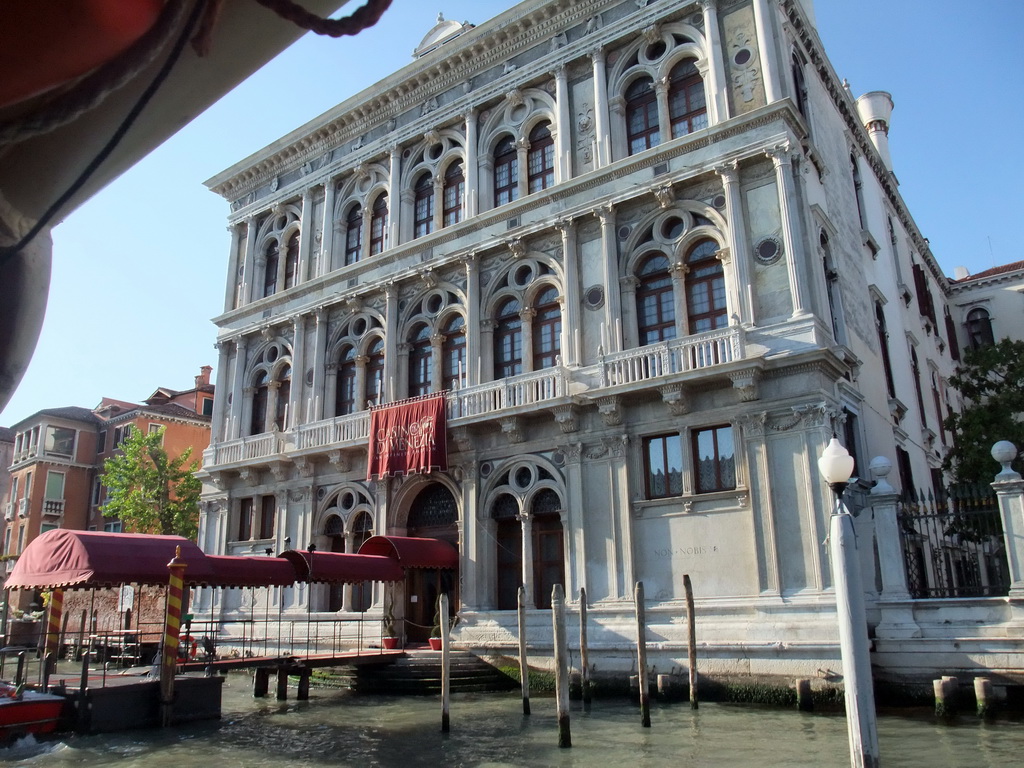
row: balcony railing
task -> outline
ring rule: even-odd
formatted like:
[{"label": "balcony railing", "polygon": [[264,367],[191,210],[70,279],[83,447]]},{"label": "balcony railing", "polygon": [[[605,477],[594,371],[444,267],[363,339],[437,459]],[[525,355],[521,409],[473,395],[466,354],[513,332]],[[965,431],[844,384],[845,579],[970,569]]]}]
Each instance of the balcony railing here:
[{"label": "balcony railing", "polygon": [[744,357],[742,329],[737,326],[606,355],[600,362],[602,386],[617,386],[631,384],[664,376],[702,369],[739,360]]},{"label": "balcony railing", "polygon": [[61,517],[64,514],[65,500],[45,499],[43,503],[43,516]]},{"label": "balcony railing", "polygon": [[28,498],[22,498],[18,503],[18,513],[20,517],[24,518],[28,516],[29,508],[29,502]]},{"label": "balcony railing", "polygon": [[568,378],[564,367],[555,367],[520,375],[499,381],[487,383],[450,392],[447,401],[447,415],[450,420],[466,417],[481,416],[503,410],[532,405],[565,396],[568,392]]},{"label": "balcony railing", "polygon": [[335,444],[348,442],[365,441],[369,434],[369,411],[363,411],[358,413],[337,417],[331,419],[297,426],[296,431],[295,446],[297,450],[303,450]]},{"label": "balcony railing", "polygon": [[14,502],[8,502],[5,506],[5,510],[4,515],[6,521],[12,521],[14,518],[14,512],[15,506]]},{"label": "balcony railing", "polygon": [[249,460],[264,458],[280,453],[282,434],[275,432],[239,438],[212,446],[204,452],[204,466],[213,466],[238,463]]}]

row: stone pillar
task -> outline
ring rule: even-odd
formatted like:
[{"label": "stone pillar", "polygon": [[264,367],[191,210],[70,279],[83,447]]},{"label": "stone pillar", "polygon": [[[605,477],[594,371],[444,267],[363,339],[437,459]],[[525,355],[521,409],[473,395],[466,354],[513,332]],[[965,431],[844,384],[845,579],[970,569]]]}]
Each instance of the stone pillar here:
[{"label": "stone pillar", "polygon": [[619,292],[618,267],[614,207],[609,203],[595,211],[601,223],[602,273],[606,293],[604,319],[608,344],[605,353],[621,351],[621,302]]},{"label": "stone pillar", "polygon": [[689,266],[681,260],[672,262],[669,269],[673,285],[673,296],[674,310],[676,314],[676,323],[677,337],[680,338],[689,335],[688,308],[686,293],[686,276],[689,271]]},{"label": "stone pillar", "polygon": [[479,171],[477,141],[477,113],[474,109],[464,114],[466,142],[465,156],[466,162],[465,218],[468,219],[477,215],[479,208]]},{"label": "stone pillar", "polygon": [[1024,600],[1024,479],[1009,466],[1017,454],[1016,446],[1007,441],[999,441],[993,447],[991,453],[994,459],[1002,465],[1002,469],[996,476],[991,486],[996,491],[1006,550],[1010,584],[1009,599]]},{"label": "stone pillar", "polygon": [[[728,101],[725,90],[726,80],[724,69],[722,45],[717,13],[717,0],[699,0],[702,9],[709,64],[707,75],[707,86],[709,113],[709,122],[713,125],[728,118]],[[671,137],[670,133],[662,137],[664,141]]]},{"label": "stone pillar", "polygon": [[572,139],[570,106],[566,66],[560,66],[555,71],[556,93],[556,131],[555,136],[557,161],[556,163],[557,183],[565,182],[572,177]]},{"label": "stone pillar", "polygon": [[324,209],[322,225],[321,252],[318,261],[317,275],[323,275],[333,270],[333,245],[335,228],[334,223],[334,211],[336,195],[336,182],[332,179],[328,179],[324,184]]},{"label": "stone pillar", "polygon": [[808,283],[804,261],[797,247],[799,241],[795,226],[795,186],[792,174],[792,149],[787,141],[767,151],[766,154],[772,159],[775,169],[780,211],[780,217],[793,309],[792,318],[801,318],[809,316],[807,295]]},{"label": "stone pillar", "polygon": [[532,520],[530,512],[522,511],[519,516],[522,527],[522,579],[525,595],[525,605],[528,610],[536,607],[534,596],[533,561]]},{"label": "stone pillar", "polygon": [[325,408],[324,402],[325,392],[324,385],[326,364],[328,323],[327,312],[322,306],[315,310],[315,331],[312,390],[310,394],[311,412],[307,418],[308,422],[318,421],[324,418]]},{"label": "stone pillar", "polygon": [[314,205],[313,190],[307,187],[303,190],[301,208],[299,252],[295,280],[296,285],[303,283],[316,275],[311,273],[310,266],[312,249],[313,229],[313,209]]},{"label": "stone pillar", "polygon": [[249,216],[246,220],[247,232],[245,252],[243,258],[243,269],[241,295],[239,305],[250,303],[253,299],[255,272],[255,253],[257,230],[255,217]]},{"label": "stone pillar", "polygon": [[770,0],[754,0],[753,6],[760,66],[765,86],[766,103],[770,104],[782,98],[782,90],[780,76],[780,65],[775,42],[775,38],[771,15],[773,12]]},{"label": "stone pillar", "polygon": [[235,354],[233,364],[232,385],[230,409],[230,429],[226,436],[229,440],[240,437],[242,433],[243,408],[244,396],[243,391],[246,361],[247,337],[241,336],[235,340]]},{"label": "stone pillar", "polygon": [[460,596],[462,608],[466,610],[479,609],[483,600],[482,591],[485,583],[481,565],[486,560],[478,550],[481,540],[478,530],[481,524],[487,525],[479,516],[476,501],[478,497],[478,462],[469,459],[462,467],[461,480],[462,514],[459,519],[460,566],[464,588]]},{"label": "stone pillar", "polygon": [[664,143],[670,140],[672,136],[669,101],[668,95],[669,87],[669,78],[666,76],[654,80],[653,85],[658,106],[658,116],[660,143]]},{"label": "stone pillar", "polygon": [[563,295],[565,310],[563,325],[562,357],[564,365],[576,365],[581,363],[580,337],[582,322],[580,315],[581,300],[579,278],[579,262],[575,224],[572,217],[555,222],[561,236],[565,282]]},{"label": "stone pillar", "polygon": [[582,472],[582,443],[574,442],[560,448],[565,458],[565,471],[567,494],[567,511],[563,518],[563,527],[566,544],[567,557],[566,566],[567,593],[573,598],[577,598],[581,587],[588,587],[587,572],[587,554],[584,519],[584,511],[586,502]]},{"label": "stone pillar", "polygon": [[[400,148],[396,145],[390,148],[390,166],[388,192],[389,217],[387,241],[384,245],[383,250],[396,247],[399,243],[400,221],[401,217],[400,192],[401,152]],[[370,231],[367,227],[364,231],[365,239],[370,240]]]},{"label": "stone pillar", "polygon": [[738,315],[741,325],[754,325],[754,308],[752,296],[753,292],[750,264],[750,257],[747,240],[745,220],[739,186],[739,162],[733,161],[715,168],[722,181],[724,196],[726,200],[727,236],[731,254],[737,294],[737,303],[731,309]]},{"label": "stone pillar", "polygon": [[[305,340],[306,320],[305,315],[299,314],[293,320],[293,340],[292,371],[289,408],[290,424],[295,425],[305,423],[311,415],[303,405],[305,400],[306,384]],[[288,426],[286,423],[282,428],[287,430]]]},{"label": "stone pillar", "polygon": [[591,53],[593,67],[594,87],[594,107],[596,138],[595,169],[608,165],[611,161],[610,147],[609,119],[609,112],[605,58],[604,50],[599,48]]},{"label": "stone pillar", "polygon": [[522,324],[522,369],[524,373],[533,371],[533,320],[536,314],[536,310],[531,307],[525,307],[519,312]]},{"label": "stone pillar", "polygon": [[870,470],[876,482],[870,494],[882,588],[878,601],[880,620],[876,628],[876,636],[887,639],[902,639],[920,637],[921,631],[914,618],[912,605],[906,579],[906,571],[901,537],[898,522],[898,493],[886,480],[892,468],[891,462],[886,457],[876,457],[870,463]]},{"label": "stone pillar", "polygon": [[398,291],[397,285],[392,282],[385,286],[386,303],[385,314],[385,347],[384,396],[385,401],[390,402],[397,398],[396,383],[398,372],[398,316],[399,312]]},{"label": "stone pillar", "polygon": [[469,369],[466,373],[466,380],[470,386],[480,384],[481,338],[481,318],[482,314],[478,260],[475,254],[468,254],[465,263],[467,282],[467,300],[466,353],[466,364]]},{"label": "stone pillar", "polygon": [[233,224],[228,227],[231,237],[228,271],[224,301],[224,312],[234,309],[241,304],[241,292],[240,281],[242,277],[240,263],[245,255],[239,253],[241,242],[240,224]]},{"label": "stone pillar", "polygon": [[228,383],[229,349],[231,342],[224,340],[216,342],[215,348],[218,352],[218,358],[214,405],[214,409],[211,419],[211,427],[210,444],[213,445],[223,440],[228,433],[226,421],[228,393]]}]

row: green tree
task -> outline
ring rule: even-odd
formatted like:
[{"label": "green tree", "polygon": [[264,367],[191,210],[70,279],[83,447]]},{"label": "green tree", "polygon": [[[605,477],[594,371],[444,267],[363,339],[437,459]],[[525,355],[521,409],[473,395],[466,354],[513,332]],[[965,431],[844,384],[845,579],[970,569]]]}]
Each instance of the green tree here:
[{"label": "green tree", "polygon": [[198,503],[202,485],[194,473],[198,467],[198,460],[188,464],[192,451],[189,447],[178,458],[170,459],[162,444],[165,427],[147,434],[133,428],[129,438],[120,445],[121,452],[105,461],[101,481],[108,491],[108,502],[102,508],[103,516],[120,518],[127,532],[171,535],[179,535],[195,540],[198,532]]},{"label": "green tree", "polygon": [[[999,470],[990,453],[993,444],[1000,440],[1008,440],[1024,451],[1024,342],[1004,339],[995,344],[966,350],[961,364],[949,381],[963,396],[965,403],[963,412],[950,414],[944,425],[953,435],[953,447],[945,459],[944,468],[950,471],[957,482],[989,483]],[[1019,454],[1013,468],[1021,472],[1022,462]]]}]

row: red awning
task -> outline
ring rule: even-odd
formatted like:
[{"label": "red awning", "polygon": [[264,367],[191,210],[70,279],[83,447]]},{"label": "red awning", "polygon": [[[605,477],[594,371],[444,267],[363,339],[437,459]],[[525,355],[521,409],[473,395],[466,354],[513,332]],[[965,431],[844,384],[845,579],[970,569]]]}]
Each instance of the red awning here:
[{"label": "red awning", "polygon": [[[205,586],[230,587],[291,586],[297,579],[296,569],[291,561],[282,557],[257,557],[206,555],[206,559],[213,567],[213,575],[210,580],[201,583]],[[190,575],[186,570],[186,578],[189,583],[199,584]]]},{"label": "red awning", "polygon": [[82,531],[55,528],[40,535],[29,544],[19,558],[4,586],[12,588],[96,587],[126,584],[155,585],[167,584],[169,576],[167,564],[175,555],[176,548],[181,546],[181,557],[187,565],[185,578],[188,583],[209,583],[214,574],[207,557],[194,542],[182,537]]},{"label": "red awning", "polygon": [[372,555],[389,557],[395,560],[404,568],[457,569],[459,564],[459,552],[451,543],[437,539],[391,536],[373,536],[365,541],[359,549],[359,555]]},{"label": "red awning", "polygon": [[404,571],[394,559],[387,557],[362,554],[339,553],[298,550],[288,550],[280,554],[279,558],[289,560],[294,568],[296,581],[343,583],[356,583],[364,581],[401,581],[404,577]]}]

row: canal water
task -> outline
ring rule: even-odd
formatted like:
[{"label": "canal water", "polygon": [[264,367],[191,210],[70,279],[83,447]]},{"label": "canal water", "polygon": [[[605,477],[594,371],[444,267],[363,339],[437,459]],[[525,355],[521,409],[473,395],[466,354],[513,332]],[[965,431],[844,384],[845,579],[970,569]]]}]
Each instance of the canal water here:
[{"label": "canal water", "polygon": [[[284,768],[319,766],[464,768],[623,766],[702,768],[781,766],[844,768],[849,765],[845,719],[838,715],[814,714],[745,705],[706,703],[694,712],[687,703],[653,704],[651,729],[641,728],[638,706],[623,700],[596,700],[588,711],[574,701],[571,722],[573,748],[558,749],[554,699],[533,697],[531,716],[523,716],[521,698],[517,694],[459,694],[452,697],[450,734],[440,732],[440,705],[438,697],[387,697],[355,695],[339,690],[313,689],[309,702],[252,699],[250,678],[232,673],[224,687],[223,719],[164,731],[153,730],[35,742],[31,737],[0,751],[0,764],[20,764],[42,768],[54,766],[119,766],[125,768]],[[951,725],[937,725],[929,712],[885,715],[879,721],[881,761],[888,768],[982,768],[1024,765],[1024,724],[1018,719],[1000,719],[988,725],[966,715]]]}]

